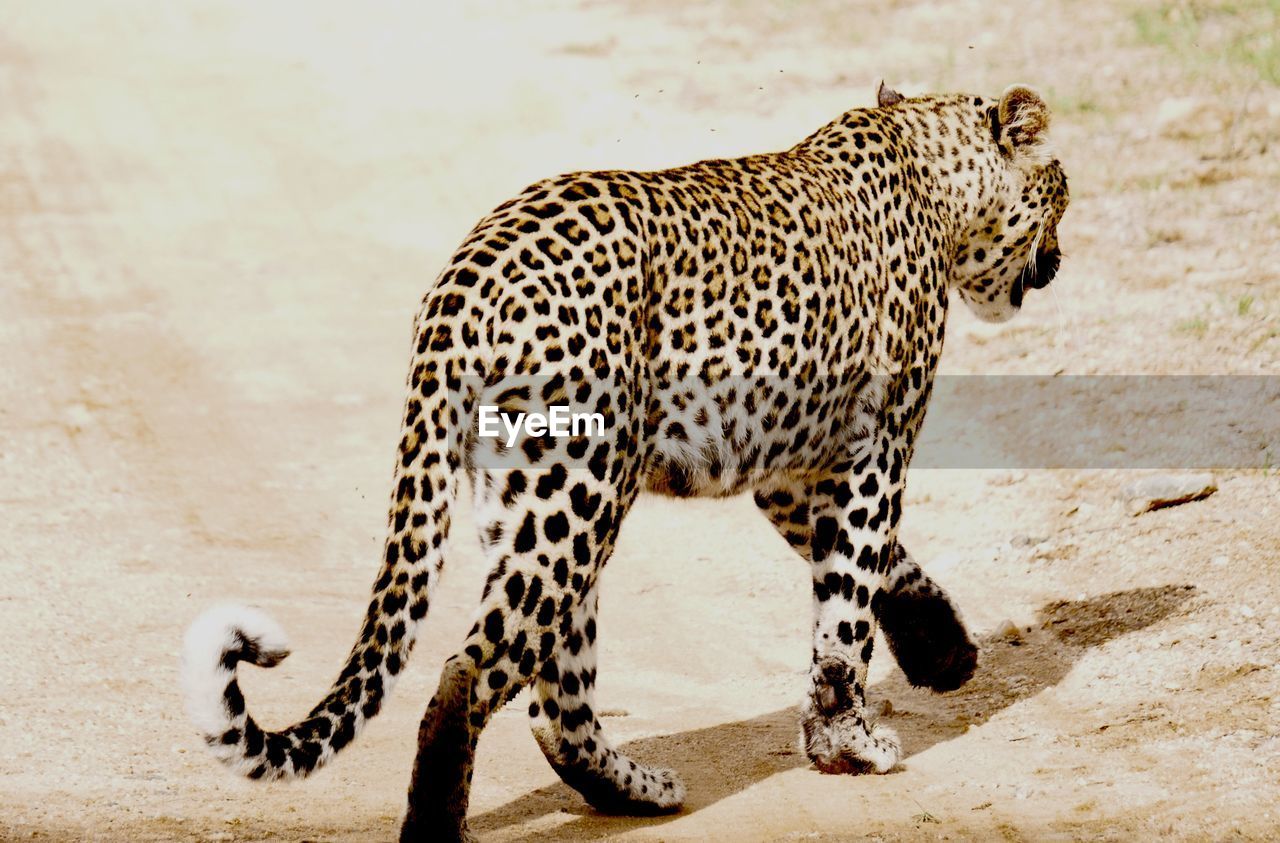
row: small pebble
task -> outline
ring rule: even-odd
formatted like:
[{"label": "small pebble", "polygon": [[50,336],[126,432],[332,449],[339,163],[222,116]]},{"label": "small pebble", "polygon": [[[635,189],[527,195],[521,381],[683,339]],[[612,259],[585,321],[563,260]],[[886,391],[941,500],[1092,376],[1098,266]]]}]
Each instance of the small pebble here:
[{"label": "small pebble", "polygon": [[1022,631],[1011,619],[1006,619],[997,628],[995,632],[996,637],[1000,638],[1010,643],[1020,643],[1024,640]]}]

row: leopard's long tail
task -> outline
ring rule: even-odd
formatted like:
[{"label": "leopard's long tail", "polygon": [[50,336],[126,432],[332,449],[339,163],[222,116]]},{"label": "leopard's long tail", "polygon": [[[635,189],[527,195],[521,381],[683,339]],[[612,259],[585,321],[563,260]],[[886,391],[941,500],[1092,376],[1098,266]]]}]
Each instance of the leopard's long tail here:
[{"label": "leopard's long tail", "polygon": [[463,447],[463,419],[471,404],[460,377],[475,368],[438,338],[448,332],[430,295],[419,321],[417,352],[412,367],[383,558],[360,634],[341,671],[325,697],[300,721],[280,731],[264,731],[249,713],[235,675],[239,661],[271,668],[289,653],[283,630],[263,612],[241,606],[223,605],[203,613],[188,630],[184,643],[181,674],[188,712],[215,755],[231,769],[256,780],[302,778],[320,768],[358,735],[364,725],[378,713],[407,661],[421,623],[427,614],[428,598],[441,571]]}]

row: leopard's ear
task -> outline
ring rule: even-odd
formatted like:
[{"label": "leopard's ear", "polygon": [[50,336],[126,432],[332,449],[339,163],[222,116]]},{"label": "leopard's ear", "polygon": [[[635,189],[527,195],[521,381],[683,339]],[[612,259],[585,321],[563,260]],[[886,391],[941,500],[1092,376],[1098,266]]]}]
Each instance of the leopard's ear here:
[{"label": "leopard's ear", "polygon": [[1048,131],[1050,123],[1050,113],[1046,104],[1036,91],[1026,85],[1013,85],[1006,89],[1001,96],[997,110],[998,121],[993,129],[999,133],[997,140],[1002,141],[1014,155],[1035,162],[1043,162],[1051,158],[1048,142]]},{"label": "leopard's ear", "polygon": [[892,89],[888,88],[882,79],[877,86],[877,103],[879,108],[885,108],[897,104],[905,99],[902,94]]}]

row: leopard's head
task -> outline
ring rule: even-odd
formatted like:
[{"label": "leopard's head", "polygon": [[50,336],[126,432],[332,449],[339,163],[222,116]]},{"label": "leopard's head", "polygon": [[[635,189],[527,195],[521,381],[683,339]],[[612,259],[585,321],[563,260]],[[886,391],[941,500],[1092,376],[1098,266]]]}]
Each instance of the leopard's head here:
[{"label": "leopard's head", "polygon": [[1046,287],[1055,276],[1062,258],[1058,243],[1057,228],[1069,201],[1065,172],[1051,150],[1047,136],[1050,120],[1049,108],[1034,90],[1017,84],[1007,89],[996,103],[976,98],[973,118],[980,122],[976,130],[983,141],[980,164],[984,177],[977,179],[977,194],[954,254],[952,285],[973,312],[984,321],[1002,322],[1017,314],[1027,291]]}]

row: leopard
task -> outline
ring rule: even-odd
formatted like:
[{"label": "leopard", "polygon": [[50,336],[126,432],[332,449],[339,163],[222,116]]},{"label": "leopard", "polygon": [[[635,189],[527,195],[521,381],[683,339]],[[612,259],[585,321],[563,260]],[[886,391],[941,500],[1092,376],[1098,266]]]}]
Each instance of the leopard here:
[{"label": "leopard", "polygon": [[[812,655],[799,714],[799,745],[820,774],[887,773],[902,761],[901,741],[867,705],[868,669],[878,634],[911,684],[944,693],[961,687],[977,669],[978,651],[954,601],[897,539],[907,475],[939,363],[950,299],[955,294],[982,321],[1006,321],[1056,276],[1061,258],[1057,231],[1068,202],[1066,176],[1049,139],[1050,109],[1033,87],[1013,84],[996,97],[962,94],[903,95],[880,83],[873,107],[853,108],[787,150],[660,170],[577,172],[537,182],[481,219],[441,271],[417,310],[385,543],[360,632],[334,683],[306,717],[281,730],[266,730],[250,715],[236,676],[240,662],[271,668],[290,653],[284,630],[264,611],[235,603],[214,606],[190,624],[182,649],[181,679],[188,712],[211,752],[231,770],[255,780],[301,779],[329,763],[382,710],[414,647],[442,574],[454,503],[468,484],[488,572],[474,624],[445,666],[423,717],[399,832],[401,840],[469,840],[468,807],[477,741],[494,712],[526,689],[533,736],[558,776],[600,813],[653,815],[680,811],[687,791],[676,772],[632,760],[606,735],[595,696],[599,583],[623,522],[642,492],[681,498],[750,495],[765,518],[807,564],[812,584]],[[487,406],[520,416],[571,402],[600,416],[602,429],[554,437],[526,425],[520,441],[482,435],[476,415]]]}]

